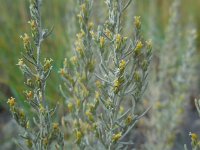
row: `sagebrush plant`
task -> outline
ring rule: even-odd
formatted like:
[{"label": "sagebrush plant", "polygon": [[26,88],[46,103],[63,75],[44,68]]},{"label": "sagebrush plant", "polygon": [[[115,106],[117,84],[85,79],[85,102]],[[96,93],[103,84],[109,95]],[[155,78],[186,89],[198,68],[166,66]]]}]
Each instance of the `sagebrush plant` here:
[{"label": "sagebrush plant", "polygon": [[[188,26],[184,27],[181,26],[179,13],[180,9],[180,2],[181,1],[177,0],[173,2],[171,9],[171,13],[169,23],[163,44],[160,46],[157,45],[159,51],[157,51],[159,55],[157,56],[159,60],[158,66],[155,65],[153,79],[150,85],[148,96],[149,98],[151,94],[153,107],[148,120],[150,129],[147,133],[147,141],[145,144],[145,148],[149,150],[160,149],[171,150],[176,140],[176,134],[180,124],[183,118],[184,109],[190,102],[185,100],[187,100],[188,91],[194,79],[193,78],[195,71],[196,64],[195,59],[196,47],[195,43],[196,37],[196,30],[194,26],[190,22]],[[185,29],[186,33],[182,32],[182,29]],[[183,44],[183,40],[185,44]]]},{"label": "sagebrush plant", "polygon": [[[130,4],[132,0],[125,1],[117,0],[107,0],[105,1],[108,11],[107,19],[103,25],[99,25],[96,30],[93,23],[90,21],[90,17],[92,9],[92,0],[83,0],[79,2],[80,8],[80,12],[78,15],[80,26],[80,31],[77,35],[77,39],[75,45],[74,55],[69,59],[65,59],[63,68],[59,69],[65,85],[60,86],[62,95],[65,97],[68,110],[68,114],[63,119],[63,125],[66,129],[71,141],[75,141],[76,145],[72,147],[78,147],[81,149],[116,149],[125,148],[129,146],[134,147],[133,142],[126,142],[125,139],[126,135],[132,130],[135,124],[145,113],[139,116],[134,111],[137,104],[141,99],[143,95],[147,85],[148,68],[151,58],[152,45],[150,40],[146,41],[142,38],[140,33],[141,29],[141,21],[139,16],[135,16],[133,25],[134,33],[134,38],[132,39],[122,35],[123,26],[122,25],[122,14]],[[71,142],[65,142],[69,144]]]},{"label": "sagebrush plant", "polygon": [[23,109],[18,106],[14,98],[12,97],[8,99],[8,104],[10,105],[10,109],[14,118],[24,131],[20,136],[24,139],[23,142],[19,141],[18,145],[19,145],[21,149],[34,149],[38,150],[53,149],[63,149],[64,144],[63,139],[63,135],[61,131],[57,122],[53,122],[53,115],[56,109],[56,108],[52,109],[48,107],[48,102],[46,98],[46,82],[52,70],[52,66],[51,64],[53,60],[51,58],[42,60],[41,53],[42,52],[41,47],[43,40],[47,38],[50,34],[52,30],[43,29],[42,25],[41,16],[41,8],[42,0],[30,0],[30,12],[31,18],[29,22],[31,30],[30,34],[25,33],[23,36],[19,36],[22,38],[24,46],[24,51],[22,54],[23,58],[19,59],[18,65],[22,72],[24,76],[27,89],[24,93],[26,98],[26,102],[30,105],[31,109],[30,112],[34,112],[33,119],[30,120],[25,113]]}]

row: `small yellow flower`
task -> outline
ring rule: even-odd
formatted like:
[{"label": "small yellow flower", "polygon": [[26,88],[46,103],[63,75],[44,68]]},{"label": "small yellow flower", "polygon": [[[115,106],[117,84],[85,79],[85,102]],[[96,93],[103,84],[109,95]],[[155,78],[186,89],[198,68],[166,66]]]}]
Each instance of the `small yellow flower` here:
[{"label": "small yellow flower", "polygon": [[26,96],[28,100],[32,99],[33,97],[33,92],[31,91],[27,92],[26,91]]},{"label": "small yellow flower", "polygon": [[50,58],[50,59],[45,58],[44,61],[44,70],[47,71],[50,69],[52,61],[54,60]]},{"label": "small yellow flower", "polygon": [[36,30],[37,26],[37,24],[35,20],[31,20],[27,22],[30,24],[31,28],[33,31]]},{"label": "small yellow flower", "polygon": [[28,139],[26,141],[26,146],[27,144],[28,148],[32,148],[33,142],[32,144],[32,140]]},{"label": "small yellow flower", "polygon": [[57,123],[53,123],[53,128],[54,130],[58,130],[59,128],[59,124]]},{"label": "small yellow flower", "polygon": [[95,83],[98,88],[101,88],[102,86],[102,84],[98,79]]},{"label": "small yellow flower", "polygon": [[80,6],[82,12],[85,13],[86,11],[86,4],[85,3]]},{"label": "small yellow flower", "polygon": [[96,39],[97,34],[93,31],[90,31],[90,33],[93,39]]},{"label": "small yellow flower", "polygon": [[82,43],[79,42],[81,41],[78,41],[74,44],[76,44],[76,51],[80,53],[81,57],[85,56],[84,55],[84,45],[83,47]]},{"label": "small yellow flower", "polygon": [[88,25],[88,29],[90,30],[94,27],[94,23],[93,22],[89,22]]},{"label": "small yellow flower", "polygon": [[120,79],[116,79],[114,82],[113,87],[113,89],[116,95],[119,91],[119,89],[121,84],[119,80]]},{"label": "small yellow flower", "polygon": [[65,69],[61,68],[59,72],[63,77],[65,74]]},{"label": "small yellow flower", "polygon": [[67,106],[68,106],[69,113],[70,111],[71,113],[73,109],[73,105],[70,101]]},{"label": "small yellow flower", "polygon": [[115,134],[113,134],[112,139],[113,142],[115,142],[119,140],[121,138],[122,134],[120,131],[119,133]]},{"label": "small yellow flower", "polygon": [[25,48],[30,42],[30,36],[29,38],[28,34],[24,33],[24,36],[20,36],[20,38],[22,38]]},{"label": "small yellow flower", "polygon": [[79,40],[83,38],[85,35],[85,33],[82,29],[81,32],[77,34],[76,35]]},{"label": "small yellow flower", "polygon": [[80,131],[76,131],[76,139],[78,143],[79,143],[81,139],[83,136],[83,135]]},{"label": "small yellow flower", "polygon": [[19,59],[17,65],[21,67],[24,66],[24,62],[23,59]]},{"label": "small yellow flower", "polygon": [[142,42],[140,41],[138,41],[136,47],[136,49],[141,49],[143,46]]},{"label": "small yellow flower", "polygon": [[43,144],[46,145],[48,144],[48,138],[44,138],[43,140]]},{"label": "small yellow flower", "polygon": [[152,49],[152,40],[148,40],[147,42],[146,40],[146,44],[148,49]]},{"label": "small yellow flower", "polygon": [[194,142],[198,141],[198,135],[194,133],[191,133],[190,131],[189,135],[191,136],[191,140]]},{"label": "small yellow flower", "polygon": [[101,36],[100,39],[100,46],[102,49],[105,43],[105,38]]},{"label": "small yellow flower", "polygon": [[141,23],[140,16],[135,16],[134,19],[134,23],[137,29],[140,29],[141,27]]},{"label": "small yellow flower", "polygon": [[67,58],[65,58],[63,64],[65,69],[68,65],[68,61]]},{"label": "small yellow flower", "polygon": [[147,70],[148,66],[148,64],[147,60],[143,60],[142,64],[142,68],[143,70]]},{"label": "small yellow flower", "polygon": [[83,16],[80,14],[77,15],[77,16],[79,20],[80,23],[84,22],[83,21]]},{"label": "small yellow flower", "polygon": [[120,34],[116,34],[116,43],[119,44],[121,43],[122,38]]},{"label": "small yellow flower", "polygon": [[95,91],[95,99],[99,99],[100,95],[98,91]]},{"label": "small yellow flower", "polygon": [[42,104],[39,104],[39,108],[40,112],[44,113],[43,112],[45,111],[45,109]]},{"label": "small yellow flower", "polygon": [[74,64],[75,64],[79,61],[78,60],[77,56],[72,56],[74,57],[71,57],[70,61]]},{"label": "small yellow flower", "polygon": [[19,115],[21,119],[24,119],[25,115],[24,111],[23,110],[19,110]]},{"label": "small yellow flower", "polygon": [[86,113],[85,113],[90,121],[94,121],[94,118],[91,112],[89,111],[91,110],[87,110]]},{"label": "small yellow flower", "polygon": [[132,116],[130,115],[129,114],[125,121],[125,124],[128,125],[132,122]]},{"label": "small yellow flower", "polygon": [[126,61],[125,60],[121,60],[119,66],[120,72],[123,73],[125,69],[126,65]]},{"label": "small yellow flower", "polygon": [[7,103],[8,103],[10,107],[13,107],[14,106],[16,102],[15,103],[15,98],[12,97],[8,99]]},{"label": "small yellow flower", "polygon": [[120,85],[120,83],[118,79],[117,78],[114,82],[114,87],[119,87]]},{"label": "small yellow flower", "polygon": [[108,29],[105,30],[105,35],[109,38],[111,38],[111,31]]}]

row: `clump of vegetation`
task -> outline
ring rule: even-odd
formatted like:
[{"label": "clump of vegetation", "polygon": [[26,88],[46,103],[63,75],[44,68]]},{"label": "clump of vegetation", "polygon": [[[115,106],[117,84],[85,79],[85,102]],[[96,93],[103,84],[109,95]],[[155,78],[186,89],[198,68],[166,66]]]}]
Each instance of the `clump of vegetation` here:
[{"label": "clump of vegetation", "polygon": [[[106,3],[108,10],[108,18],[103,25],[99,25],[96,32],[93,28],[93,24],[89,19],[92,6],[92,1],[90,0],[80,1],[80,12],[78,15],[80,26],[80,33],[77,34],[77,39],[75,43],[75,48],[74,55],[69,59],[65,59],[63,68],[61,68],[60,73],[65,83],[65,88],[61,85],[61,91],[66,100],[69,114],[65,118],[66,128],[73,129],[70,134],[72,134],[74,140],[80,149],[88,148],[107,149],[118,149],[134,143],[124,141],[125,136],[131,131],[135,124],[141,116],[136,115],[134,110],[137,104],[141,99],[147,84],[148,67],[150,62],[152,46],[150,41],[144,41],[141,37],[141,24],[140,17],[136,15],[134,22],[134,38],[132,39],[122,35],[123,26],[122,25],[122,15],[131,2],[131,0],[126,3],[115,0],[107,0]],[[129,102],[130,106],[126,106]],[[127,111],[123,111],[125,107]]]},{"label": "clump of vegetation", "polygon": [[[150,126],[150,130],[147,130],[147,141],[145,144],[146,149],[150,150],[159,149],[163,149],[168,150],[172,149],[176,141],[176,135],[183,118],[185,106],[189,104],[187,96],[192,82],[195,80],[193,76],[195,72],[196,62],[196,46],[195,44],[197,32],[194,26],[190,23],[188,26],[184,27],[180,24],[180,0],[175,0],[171,7],[169,24],[168,24],[164,42],[160,47],[157,45],[158,49],[155,53],[158,60],[160,61],[155,63],[158,63],[152,67],[154,72],[150,85],[148,92],[148,98],[152,97],[152,109],[149,116],[146,121],[150,123],[146,126]],[[182,32],[183,28],[186,33]],[[183,46],[183,40],[185,44]]]},{"label": "clump of vegetation", "polygon": [[[67,37],[67,48],[72,50],[66,52],[67,56],[64,60],[63,65],[58,72],[62,81],[60,85],[53,85],[53,88],[59,88],[64,100],[64,105],[60,106],[64,112],[61,116],[62,110],[57,111],[56,107],[51,109],[49,95],[46,90],[48,86],[47,82],[53,69],[52,64],[53,60],[44,56],[42,52],[42,42],[51,34],[52,30],[48,30],[43,28],[41,17],[41,8],[42,0],[30,0],[30,21],[28,22],[30,29],[30,33],[26,33],[19,37],[22,39],[24,50],[17,64],[24,75],[26,90],[24,91],[25,101],[29,105],[29,109],[19,106],[21,100],[10,97],[7,102],[9,104],[12,115],[22,130],[21,138],[17,144],[22,149],[35,149],[39,150],[52,149],[104,149],[108,150],[117,149],[141,148],[151,150],[163,149],[168,150],[173,148],[176,138],[176,130],[182,121],[184,108],[189,102],[185,101],[189,87],[188,85],[193,79],[196,62],[194,64],[196,48],[195,42],[196,38],[196,30],[194,26],[189,23],[186,27],[181,27],[179,15],[180,0],[175,0],[172,6],[170,20],[162,43],[157,45],[158,38],[154,34],[158,30],[152,20],[156,19],[155,13],[148,15],[151,21],[151,27],[150,36],[156,45],[154,56],[158,61],[153,61],[151,69],[149,69],[152,56],[152,44],[151,40],[145,40],[142,27],[141,16],[133,16],[127,13],[132,0],[105,0],[105,3],[91,0],[69,0],[70,13],[65,16],[70,17]],[[193,150],[199,150],[199,137],[194,133],[190,133]],[[144,124],[145,137],[136,135],[137,139],[128,136],[133,131],[139,131],[143,130],[141,124]],[[94,10],[98,7],[98,4],[103,6],[102,10],[106,10],[102,18],[95,18],[97,14]],[[145,95],[147,87],[149,73],[152,73],[149,89]],[[57,112],[61,121],[61,127],[54,117]],[[136,140],[140,138],[144,138],[144,143],[140,143],[139,147]],[[135,129],[136,123],[146,114],[147,114]],[[156,1],[151,0],[151,6],[154,10]],[[197,110],[200,111],[199,105],[200,101],[196,101]],[[78,12],[76,15],[76,21],[71,15]],[[147,100],[142,102],[144,96]],[[56,96],[59,92],[54,91]],[[135,8],[134,13],[138,13]],[[181,31],[186,29],[186,33]],[[74,32],[78,32],[75,36]]]},{"label": "clump of vegetation", "polygon": [[18,106],[15,100],[12,96],[8,101],[9,106],[11,111],[14,118],[17,122],[23,129],[24,133],[20,135],[24,140],[23,142],[19,141],[18,145],[19,145],[21,149],[33,149],[42,150],[49,149],[53,147],[59,149],[63,149],[64,144],[63,141],[63,135],[59,127],[58,123],[53,121],[53,115],[56,109],[50,109],[47,102],[46,95],[45,90],[46,92],[46,82],[52,70],[52,66],[51,64],[53,60],[45,58],[43,63],[42,61],[41,54],[42,51],[41,48],[42,41],[47,38],[51,32],[46,29],[42,29],[41,12],[41,6],[42,0],[30,0],[30,8],[31,20],[27,23],[29,23],[31,29],[31,33],[30,35],[26,33],[20,37],[23,41],[24,47],[24,51],[22,54],[23,58],[19,59],[18,65],[22,72],[24,76],[25,80],[24,84],[27,86],[27,90],[24,93],[26,98],[26,102],[30,105],[33,110],[34,114],[32,120],[29,119],[23,109]]}]

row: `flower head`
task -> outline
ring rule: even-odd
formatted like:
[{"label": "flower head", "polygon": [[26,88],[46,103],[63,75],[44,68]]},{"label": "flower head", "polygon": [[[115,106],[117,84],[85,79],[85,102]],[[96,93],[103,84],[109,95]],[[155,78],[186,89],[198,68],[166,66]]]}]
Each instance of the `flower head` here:
[{"label": "flower head", "polygon": [[116,142],[121,138],[122,134],[120,131],[119,133],[115,134],[113,134],[112,139],[113,142]]},{"label": "flower head", "polygon": [[111,38],[111,31],[110,30],[106,28],[105,33],[105,35],[109,38]]},{"label": "flower head", "polygon": [[121,43],[122,38],[120,34],[116,34],[116,42],[117,44]]},{"label": "flower head", "polygon": [[59,128],[59,124],[57,123],[53,123],[53,128],[54,130],[58,130]]},{"label": "flower head", "polygon": [[189,134],[191,137],[192,142],[196,142],[198,139],[198,135],[194,133],[192,133],[190,132]]},{"label": "flower head", "polygon": [[25,48],[30,42],[30,36],[29,38],[28,34],[24,33],[24,36],[20,36],[20,38],[22,38]]},{"label": "flower head", "polygon": [[27,22],[30,24],[32,30],[35,31],[37,27],[37,24],[35,20],[31,20]]},{"label": "flower head", "polygon": [[131,115],[128,115],[125,121],[125,124],[128,125],[132,122],[132,118],[133,119]]},{"label": "flower head", "polygon": [[135,16],[134,19],[134,23],[137,29],[140,29],[141,27],[141,23],[140,16]]},{"label": "flower head", "polygon": [[15,64],[21,67],[25,66],[24,65],[24,63],[23,59],[19,59],[17,64]]},{"label": "flower head", "polygon": [[7,103],[8,103],[10,107],[13,107],[14,106],[16,102],[15,103],[15,98],[12,97],[8,99]]},{"label": "flower head", "polygon": [[67,106],[68,106],[69,113],[70,111],[71,113],[73,109],[73,105],[70,101]]},{"label": "flower head", "polygon": [[100,39],[100,46],[102,49],[105,43],[105,38],[101,36]]},{"label": "flower head", "polygon": [[143,46],[142,42],[140,41],[139,40],[136,46],[136,49],[141,49]]},{"label": "flower head", "polygon": [[78,143],[79,143],[81,139],[83,136],[83,135],[80,131],[76,131],[76,139]]},{"label": "flower head", "polygon": [[53,60],[53,59],[50,58],[50,59],[45,58],[44,61],[44,70],[47,71],[51,68],[51,64]]},{"label": "flower head", "polygon": [[146,40],[146,44],[148,49],[152,49],[152,40],[148,40],[147,42]]},{"label": "flower head", "polygon": [[61,68],[59,72],[63,77],[65,74],[65,69],[63,68]]},{"label": "flower head", "polygon": [[123,73],[125,69],[126,65],[126,61],[125,60],[121,60],[119,65],[119,69],[121,73]]}]

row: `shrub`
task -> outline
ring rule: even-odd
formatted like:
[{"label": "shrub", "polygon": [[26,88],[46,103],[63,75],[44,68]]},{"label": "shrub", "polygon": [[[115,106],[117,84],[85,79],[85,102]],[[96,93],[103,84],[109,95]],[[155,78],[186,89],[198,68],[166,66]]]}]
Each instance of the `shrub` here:
[{"label": "shrub", "polygon": [[46,82],[52,70],[52,66],[51,64],[53,60],[45,58],[43,63],[41,57],[41,51],[42,53],[41,46],[42,42],[51,34],[51,30],[43,29],[42,25],[41,16],[41,6],[42,0],[30,0],[30,9],[31,19],[28,23],[30,24],[31,31],[31,35],[25,33],[23,36],[19,36],[22,38],[24,46],[23,58],[19,59],[18,65],[22,72],[24,76],[27,89],[24,93],[26,98],[26,101],[31,107],[34,111],[33,119],[31,121],[27,116],[23,109],[17,106],[15,99],[12,97],[8,99],[8,103],[11,111],[14,118],[24,131],[24,132],[21,136],[24,140],[23,144],[21,141],[18,144],[21,149],[35,149],[40,150],[49,149],[55,146],[58,149],[63,149],[63,136],[60,130],[58,123],[52,121],[52,117],[54,113],[56,108],[54,109],[50,109],[47,102],[46,95],[45,90],[46,92]]},{"label": "shrub", "polygon": [[[64,119],[68,135],[71,135],[71,140],[76,142],[77,146],[81,149],[95,149],[119,149],[134,144],[131,142],[124,142],[127,134],[131,131],[135,124],[145,113],[139,116],[135,114],[135,107],[142,97],[147,85],[148,67],[150,62],[152,45],[150,41],[145,41],[141,37],[141,24],[140,17],[136,15],[134,22],[134,38],[132,39],[122,35],[123,26],[122,25],[122,15],[131,2],[131,0],[126,3],[121,1],[113,0],[106,0],[106,4],[108,9],[108,18],[103,25],[99,25],[96,32],[93,28],[93,23],[89,21],[92,9],[92,0],[79,1],[80,8],[80,12],[78,15],[80,27],[80,31],[77,35],[77,39],[75,45],[74,55],[69,59],[65,59],[63,67],[59,70],[65,84],[60,88],[62,94],[65,98],[69,113]],[[122,110],[126,107],[126,111]],[[70,131],[69,129],[74,129]]]}]

